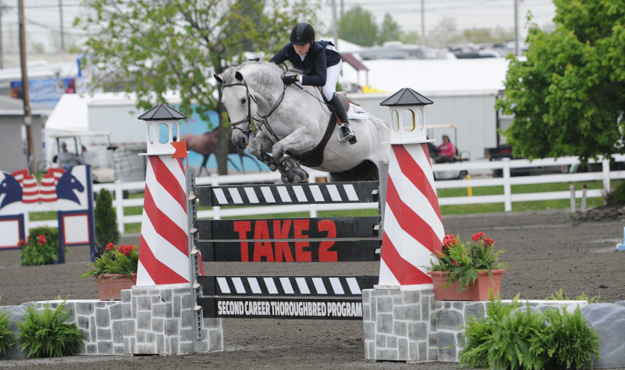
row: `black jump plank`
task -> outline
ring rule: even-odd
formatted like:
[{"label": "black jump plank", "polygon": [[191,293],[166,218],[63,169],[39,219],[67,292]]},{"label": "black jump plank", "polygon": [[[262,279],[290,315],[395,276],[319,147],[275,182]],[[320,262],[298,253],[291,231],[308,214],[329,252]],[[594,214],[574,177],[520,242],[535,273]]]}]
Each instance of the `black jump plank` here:
[{"label": "black jump plank", "polygon": [[284,297],[289,296],[301,296],[350,297],[361,296],[364,289],[372,289],[379,281],[379,276],[198,276],[197,280],[202,287],[203,296],[231,296],[235,295]]},{"label": "black jump plank", "polygon": [[325,183],[274,184],[252,185],[202,186],[194,187],[194,194],[199,197],[200,206],[238,206],[261,205],[308,204],[341,203],[370,203],[379,201],[379,183],[375,181],[365,181],[361,182]]},{"label": "black jump plank", "polygon": [[346,262],[369,261],[378,261],[380,257],[379,250],[381,246],[381,240],[375,239],[360,240],[320,241],[308,241],[304,239],[297,241],[252,241],[230,242],[206,242],[200,241],[196,242],[196,247],[202,254],[203,261],[208,262]]},{"label": "black jump plank", "polygon": [[194,220],[194,226],[198,231],[198,240],[204,241],[221,240],[273,240],[300,239],[304,238],[333,240],[349,238],[353,239],[372,238],[379,239],[379,233],[380,217],[342,217],[320,218],[272,219],[216,220]]},{"label": "black jump plank", "polygon": [[334,299],[312,298],[275,299],[257,298],[233,298],[211,297],[198,298],[198,303],[202,308],[204,318],[260,318],[338,320],[362,320],[362,299]]}]

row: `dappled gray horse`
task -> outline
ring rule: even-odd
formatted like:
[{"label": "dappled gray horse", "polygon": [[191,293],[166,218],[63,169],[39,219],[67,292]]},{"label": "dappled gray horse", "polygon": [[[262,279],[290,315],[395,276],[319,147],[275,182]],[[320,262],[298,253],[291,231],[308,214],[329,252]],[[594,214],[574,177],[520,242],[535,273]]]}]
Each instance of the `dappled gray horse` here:
[{"label": "dappled gray horse", "polygon": [[[240,148],[247,148],[250,153],[269,166],[272,171],[280,170],[283,182],[300,182],[309,177],[306,171],[300,167],[299,163],[320,171],[329,172],[331,181],[375,180],[379,178],[378,165],[387,161],[385,149],[381,143],[387,135],[388,125],[383,121],[370,115],[366,120],[351,120],[351,125],[356,133],[358,141],[353,145],[337,141],[338,125],[332,130],[327,130],[331,117],[322,106],[314,87],[294,85],[285,86],[280,77],[286,72],[280,67],[268,62],[247,62],[237,67],[232,67],[220,75],[214,75],[218,82],[222,84],[222,101],[228,113],[233,131],[231,140]],[[255,131],[252,138],[251,120],[255,121]]]}]

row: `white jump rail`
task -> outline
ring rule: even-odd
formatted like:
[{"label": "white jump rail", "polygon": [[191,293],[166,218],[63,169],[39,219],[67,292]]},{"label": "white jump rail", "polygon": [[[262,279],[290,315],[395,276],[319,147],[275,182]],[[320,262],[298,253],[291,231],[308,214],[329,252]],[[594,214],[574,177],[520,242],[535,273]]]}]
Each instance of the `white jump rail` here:
[{"label": "white jump rail", "polygon": [[[501,169],[503,174],[501,178],[488,177],[459,180],[446,180],[436,181],[436,189],[503,186],[503,194],[497,195],[450,197],[439,197],[439,205],[455,205],[497,203],[503,203],[506,212],[512,211],[512,202],[540,201],[545,200],[570,199],[571,191],[560,191],[533,193],[522,193],[512,194],[512,185],[603,181],[603,190],[610,190],[610,180],[625,179],[625,171],[610,171],[610,161],[589,162],[602,164],[602,172],[552,174],[511,177],[510,170],[517,168],[532,168],[548,166],[569,166],[579,163],[578,157],[565,157],[556,159],[550,158],[531,161],[525,160],[513,160],[464,162],[432,165],[433,172],[460,171],[468,171],[468,173],[491,173],[492,170]],[[309,213],[309,217],[316,217],[319,211],[370,209],[377,209],[377,203],[361,203],[359,204],[333,204],[289,205],[231,208],[214,207],[210,210],[198,211],[198,218],[208,218],[219,219],[226,217],[265,215],[284,213],[305,212]],[[105,188],[115,194],[114,205],[116,210],[120,234],[125,234],[125,224],[141,223],[142,215],[124,215],[124,208],[129,207],[143,207],[143,198],[123,199],[124,191],[133,192],[144,192],[145,182],[130,182],[124,183],[118,182],[111,184],[94,184],[95,193]],[[271,172],[203,177],[196,178],[197,185],[214,185],[256,183],[271,183],[280,182],[280,174]],[[57,228],[57,220],[48,220],[44,221],[30,221],[26,227],[48,226]],[[326,173],[309,170],[310,177],[309,182],[316,182],[318,178],[326,178]],[[602,197],[602,189],[589,189],[586,198]],[[613,155],[614,162],[625,162],[625,155]],[[577,198],[582,196],[582,189],[575,192]]]}]

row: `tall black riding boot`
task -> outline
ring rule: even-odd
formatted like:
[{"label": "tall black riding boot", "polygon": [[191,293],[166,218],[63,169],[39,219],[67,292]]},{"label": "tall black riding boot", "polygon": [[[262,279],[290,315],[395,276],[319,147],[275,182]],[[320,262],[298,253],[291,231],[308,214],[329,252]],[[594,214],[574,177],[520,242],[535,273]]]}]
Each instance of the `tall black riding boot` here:
[{"label": "tall black riding boot", "polygon": [[335,112],[339,119],[342,123],[339,128],[339,141],[342,143],[348,140],[352,144],[356,144],[356,138],[354,133],[349,125],[348,117],[343,104],[338,95],[334,94],[332,100],[329,102],[335,110]]}]

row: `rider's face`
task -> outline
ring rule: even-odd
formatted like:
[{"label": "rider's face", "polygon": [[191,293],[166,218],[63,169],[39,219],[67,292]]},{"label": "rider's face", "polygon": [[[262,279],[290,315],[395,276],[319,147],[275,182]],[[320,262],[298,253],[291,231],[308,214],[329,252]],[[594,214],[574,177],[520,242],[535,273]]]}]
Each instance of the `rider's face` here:
[{"label": "rider's face", "polygon": [[293,45],[295,50],[297,54],[301,56],[305,54],[309,51],[311,44],[309,43],[302,45]]}]

